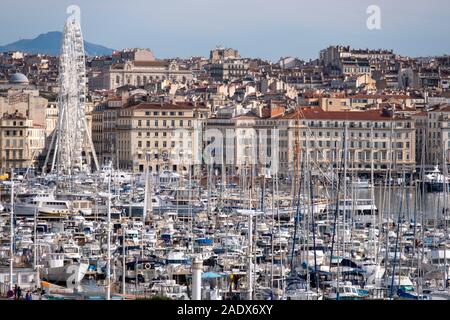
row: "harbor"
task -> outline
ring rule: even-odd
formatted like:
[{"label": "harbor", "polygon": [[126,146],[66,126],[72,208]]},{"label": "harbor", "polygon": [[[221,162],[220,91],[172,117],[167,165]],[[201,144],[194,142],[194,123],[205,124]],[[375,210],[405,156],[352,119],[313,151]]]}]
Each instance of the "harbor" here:
[{"label": "harbor", "polygon": [[[340,44],[321,49],[314,59],[283,57],[277,62],[257,57],[242,57],[236,49],[217,46],[207,56],[157,58],[149,48],[125,48],[118,50],[86,42],[81,29],[80,7],[70,4],[62,32],[51,32],[4,46],[0,55],[0,300],[121,300],[181,301],[178,316],[220,314],[216,306],[188,305],[188,301],[216,301],[233,314],[271,315],[272,301],[417,301],[450,300],[450,56],[406,57],[388,49],[357,49]],[[200,46],[200,40],[191,36],[200,30],[214,33],[219,15],[210,4],[192,10],[176,5],[183,16],[176,32],[169,30],[178,19],[166,16],[173,8],[158,14],[163,4],[133,11],[123,3],[94,6],[88,15],[89,36],[101,33],[93,23],[104,26],[111,42],[135,43],[168,32],[170,38],[159,45],[168,50],[176,47],[176,34],[189,39],[188,47]],[[245,6],[221,6],[227,19],[219,28],[228,30],[225,40],[245,35],[244,45],[252,39],[275,51],[280,27],[257,31],[272,38],[270,44],[257,36],[231,30],[237,23],[229,19]],[[368,7],[368,29],[378,28],[381,9],[377,5]],[[121,8],[111,19],[93,20],[100,8],[105,17],[110,10]],[[319,4],[313,25],[324,16],[327,24],[329,19]],[[290,32],[298,17],[278,23]],[[116,21],[129,21],[142,23],[131,32],[127,22],[119,27]],[[188,31],[190,18],[196,16],[196,23],[209,22]],[[352,26],[343,31],[367,39]],[[298,45],[297,36],[292,34],[285,44]],[[311,37],[322,40],[318,26]],[[248,14],[239,21],[259,21]],[[28,27],[15,18],[11,26]],[[134,33],[142,30],[146,32],[133,41]],[[268,10],[267,21],[275,19],[272,10]],[[436,20],[434,14],[417,21]],[[303,41],[301,51],[313,45]],[[167,25],[147,26],[165,20]],[[284,5],[290,12],[297,4]],[[60,9],[52,4],[47,11]],[[28,45],[34,50],[21,52]]]},{"label": "harbor", "polygon": [[[308,171],[300,171],[298,179],[288,181],[269,176],[242,177],[232,184],[222,183],[220,174],[195,181],[191,175],[161,174],[134,174],[118,171],[109,166],[98,173],[79,173],[61,186],[57,176],[30,176],[1,182],[2,202],[0,252],[1,261],[0,284],[4,287],[9,285],[9,276],[25,290],[42,288],[46,291],[39,299],[153,299],[162,298],[180,300],[326,300],[401,299],[432,300],[449,298],[448,195],[446,187],[443,192],[429,191],[418,179],[393,185],[379,181],[368,184],[341,178],[330,184],[308,175]],[[202,186],[201,181],[212,182]]]}]

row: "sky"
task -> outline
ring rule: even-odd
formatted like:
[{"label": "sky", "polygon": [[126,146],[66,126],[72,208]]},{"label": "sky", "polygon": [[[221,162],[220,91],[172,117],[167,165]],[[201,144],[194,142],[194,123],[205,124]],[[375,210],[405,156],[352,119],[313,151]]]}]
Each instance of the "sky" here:
[{"label": "sky", "polygon": [[[82,0],[0,0],[0,46],[22,39],[29,39],[50,31],[62,31],[67,14],[65,9],[70,5],[79,5],[81,12],[81,24],[85,40],[115,49],[138,47],[151,49],[158,58],[208,56],[210,51],[218,45],[238,49],[243,57],[256,57],[276,61],[281,57],[292,56],[307,60],[317,58],[320,50],[331,45],[349,45],[356,48],[391,49],[402,55],[419,56],[450,54],[450,1],[445,0],[256,0]],[[380,9],[381,30],[369,30],[367,26],[369,15],[366,11],[370,5],[377,5]]]}]

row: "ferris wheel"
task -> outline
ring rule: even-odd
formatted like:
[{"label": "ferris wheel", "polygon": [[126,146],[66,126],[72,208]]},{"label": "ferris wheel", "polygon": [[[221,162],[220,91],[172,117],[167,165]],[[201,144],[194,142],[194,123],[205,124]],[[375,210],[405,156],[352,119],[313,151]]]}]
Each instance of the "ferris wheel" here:
[{"label": "ferris wheel", "polygon": [[66,22],[62,36],[61,45],[61,53],[59,63],[59,84],[58,105],[58,121],[44,165],[44,171],[47,167],[50,153],[53,149],[53,157],[51,165],[51,172],[55,172],[63,175],[71,175],[77,171],[83,171],[88,168],[93,160],[93,164],[96,170],[98,170],[98,163],[95,151],[87,124],[86,117],[86,81],[85,60],[84,43],[80,25],[76,18],[69,19]]}]

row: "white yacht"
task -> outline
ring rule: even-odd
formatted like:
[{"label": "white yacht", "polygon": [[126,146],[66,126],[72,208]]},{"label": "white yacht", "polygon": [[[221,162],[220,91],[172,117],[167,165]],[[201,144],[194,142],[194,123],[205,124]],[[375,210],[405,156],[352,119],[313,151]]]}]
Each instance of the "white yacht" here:
[{"label": "white yacht", "polygon": [[43,262],[44,260],[44,265],[42,271],[42,278],[48,281],[52,282],[68,284],[69,283],[75,284],[79,284],[85,275],[88,270],[89,264],[86,262],[80,261],[80,262],[70,259],[66,259],[66,255],[63,253],[53,253],[45,256]]},{"label": "white yacht", "polygon": [[[339,200],[339,207],[338,205],[339,214],[342,215],[345,211],[348,216],[351,212],[357,220],[367,223],[372,221],[373,217],[372,215],[378,215],[378,210],[373,199],[348,199],[346,200]],[[336,204],[330,203],[327,208],[327,213],[334,213],[336,209]]]},{"label": "white yacht", "polygon": [[424,173],[424,177],[423,182],[428,191],[436,191],[441,192],[444,190],[444,186],[445,184],[449,184],[450,180],[449,178],[444,176],[439,169],[436,165],[433,170],[426,170]]},{"label": "white yacht", "polygon": [[60,200],[56,199],[52,193],[43,193],[41,194],[36,194],[25,198],[23,202],[16,202],[14,205],[14,211],[16,215],[21,216],[34,216],[34,214],[67,214],[71,212],[71,206],[70,201],[66,200]]},{"label": "white yacht", "polygon": [[356,189],[368,189],[372,187],[370,180],[366,179],[357,178],[359,179],[352,181],[352,182],[351,186]]}]

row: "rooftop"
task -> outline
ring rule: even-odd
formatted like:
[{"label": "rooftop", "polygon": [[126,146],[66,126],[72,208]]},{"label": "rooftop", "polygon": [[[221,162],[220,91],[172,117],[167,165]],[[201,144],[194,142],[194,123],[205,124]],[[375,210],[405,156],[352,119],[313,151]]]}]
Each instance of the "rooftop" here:
[{"label": "rooftop", "polygon": [[337,120],[360,121],[385,121],[398,120],[398,117],[393,117],[385,110],[377,109],[379,110],[355,111],[325,111],[319,107],[312,108],[299,108],[287,114],[280,118],[281,119],[292,120],[290,119],[324,120]]}]

